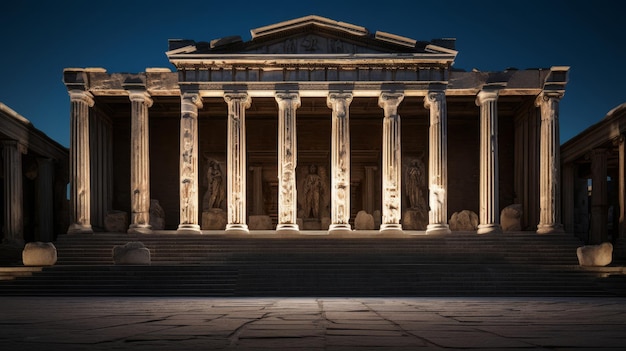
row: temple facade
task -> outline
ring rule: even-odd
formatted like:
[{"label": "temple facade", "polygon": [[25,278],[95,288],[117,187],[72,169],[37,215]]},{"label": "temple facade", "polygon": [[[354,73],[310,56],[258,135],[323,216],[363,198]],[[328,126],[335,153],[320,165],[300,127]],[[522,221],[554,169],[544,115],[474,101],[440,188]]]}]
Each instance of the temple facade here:
[{"label": "temple facade", "polygon": [[245,41],[236,36],[207,41],[171,40],[166,55],[174,68],[149,68],[138,74],[110,73],[100,68],[65,68],[64,81],[70,96],[71,109],[69,233],[90,233],[104,229],[113,213],[128,217],[123,230],[139,233],[167,230],[199,233],[205,230],[224,230],[228,233],[273,230],[280,233],[308,231],[346,232],[357,229],[374,229],[383,232],[448,233],[450,214],[467,209],[479,215],[478,233],[500,232],[500,211],[506,206],[518,203],[522,210],[521,229],[547,233],[562,231],[560,208],[560,171],[558,105],[564,93],[569,68],[560,66],[529,70],[509,69],[497,72],[465,71],[452,67],[457,54],[454,38],[421,41],[315,16],[309,16],[251,30],[251,40]]}]

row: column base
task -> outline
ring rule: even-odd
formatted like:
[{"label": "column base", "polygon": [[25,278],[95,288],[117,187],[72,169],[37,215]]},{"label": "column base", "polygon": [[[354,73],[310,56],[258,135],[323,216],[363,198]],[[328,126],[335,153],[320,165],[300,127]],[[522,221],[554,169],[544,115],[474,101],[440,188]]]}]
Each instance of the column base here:
[{"label": "column base", "polygon": [[451,231],[448,224],[427,224],[426,234],[430,235],[431,234],[449,234],[452,232]]},{"label": "column base", "polygon": [[537,234],[545,234],[558,233],[562,233],[564,232],[563,228],[561,224],[539,224],[537,230]]},{"label": "column base", "polygon": [[179,224],[177,231],[177,233],[184,234],[201,234],[201,229],[199,225],[195,224]]},{"label": "column base", "polygon": [[151,234],[152,232],[151,225],[133,224],[132,223],[127,231],[128,234]]},{"label": "column base", "polygon": [[225,231],[229,234],[235,234],[239,233],[244,234],[248,234],[249,230],[247,224],[230,224],[230,223],[226,225]]},{"label": "column base", "polygon": [[338,234],[347,233],[352,231],[350,224],[347,224],[343,223],[341,224],[330,224],[328,231],[330,235],[331,234],[335,233]]},{"label": "column base", "polygon": [[502,231],[501,226],[498,224],[479,224],[477,231],[477,234],[484,234],[497,233],[501,233]]},{"label": "column base", "polygon": [[393,223],[389,224],[381,224],[380,227],[379,232],[382,234],[401,234],[405,233],[403,232],[401,224]]},{"label": "column base", "polygon": [[277,234],[298,234],[300,233],[298,224],[288,223],[284,223],[280,224],[277,224],[276,229]]},{"label": "column base", "polygon": [[68,229],[67,234],[93,234],[93,230],[91,225],[85,225],[81,224],[75,223],[70,225]]}]

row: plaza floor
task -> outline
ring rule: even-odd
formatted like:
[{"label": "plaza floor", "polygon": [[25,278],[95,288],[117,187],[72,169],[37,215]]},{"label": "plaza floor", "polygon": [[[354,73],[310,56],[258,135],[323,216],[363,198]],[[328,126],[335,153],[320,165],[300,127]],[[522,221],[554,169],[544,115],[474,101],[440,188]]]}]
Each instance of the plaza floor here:
[{"label": "plaza floor", "polygon": [[4,350],[393,350],[623,350],[626,346],[626,298],[567,298],[545,297],[519,298],[500,297],[480,298],[153,298],[51,297],[3,297],[0,301],[0,344]]}]

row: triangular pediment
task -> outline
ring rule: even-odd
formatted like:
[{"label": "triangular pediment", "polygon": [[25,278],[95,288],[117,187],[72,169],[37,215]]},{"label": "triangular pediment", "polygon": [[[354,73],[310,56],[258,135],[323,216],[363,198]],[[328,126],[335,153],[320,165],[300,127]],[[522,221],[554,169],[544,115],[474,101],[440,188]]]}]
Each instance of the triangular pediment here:
[{"label": "triangular pediment", "polygon": [[245,42],[237,36],[216,39],[209,42],[179,41],[170,41],[170,47],[169,56],[213,54],[218,54],[230,55],[234,54],[287,55],[334,55],[357,54],[400,54],[404,53],[439,54],[456,55],[456,51],[451,47],[446,47],[425,41],[420,41],[397,35],[378,31],[374,33],[363,27],[312,15],[262,27],[251,30],[251,40]]}]

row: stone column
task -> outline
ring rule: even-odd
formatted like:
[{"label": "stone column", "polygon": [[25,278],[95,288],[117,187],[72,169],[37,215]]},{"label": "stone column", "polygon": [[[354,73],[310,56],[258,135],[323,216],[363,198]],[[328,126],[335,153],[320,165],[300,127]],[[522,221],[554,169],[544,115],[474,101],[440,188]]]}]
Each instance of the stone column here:
[{"label": "stone column", "polygon": [[296,109],[300,106],[301,102],[298,94],[294,93],[277,93],[275,97],[279,107],[278,126],[278,206],[278,222],[276,227],[276,231],[284,232],[298,232],[299,228],[297,222],[297,201],[296,178],[297,154],[296,123]]},{"label": "stone column", "polygon": [[37,204],[37,229],[39,241],[50,242],[54,240],[54,197],[53,193],[54,187],[54,167],[53,160],[48,158],[37,158],[38,169],[37,182],[37,190],[36,194]]},{"label": "stone column", "polygon": [[131,90],[129,97],[131,101],[131,213],[131,222],[127,233],[151,233],[150,218],[150,199],[149,130],[148,109],[152,104],[152,100],[147,92],[140,90]]},{"label": "stone column", "polygon": [[444,91],[431,91],[424,97],[424,107],[430,109],[429,148],[429,223],[426,230],[427,234],[451,233],[447,222],[447,184],[448,180],[447,173],[447,111],[446,100]]},{"label": "stone column", "polygon": [[2,140],[3,173],[4,181],[4,236],[3,243],[20,246],[24,246],[23,217],[23,188],[22,157],[27,151],[26,146],[19,142],[14,140]]},{"label": "stone column", "polygon": [[480,183],[479,224],[477,234],[497,233],[501,232],[499,216],[499,183],[498,148],[498,123],[497,100],[499,93],[499,87],[490,87],[486,86],[477,94],[476,103],[480,108]]},{"label": "stone column", "polygon": [[89,108],[94,105],[93,96],[88,92],[80,90],[70,90],[69,93],[71,102],[70,131],[70,225],[68,230],[68,234],[72,234],[93,233],[91,222],[91,198],[90,149],[89,136],[90,132],[89,123]]},{"label": "stone column", "polygon": [[401,138],[400,117],[397,113],[397,108],[404,98],[403,94],[382,93],[379,99],[379,106],[384,109],[383,130],[383,143],[382,147],[383,151],[382,160],[382,220],[380,228],[380,232],[402,232],[402,227],[400,223],[401,214]]},{"label": "stone column", "polygon": [[223,96],[228,105],[227,158],[227,174],[228,178],[227,187],[228,201],[227,222],[226,231],[237,232],[248,232],[248,227],[246,223],[246,147],[245,120],[245,109],[250,108],[251,101],[250,97],[244,93],[228,93]]},{"label": "stone column", "polygon": [[180,223],[178,227],[178,232],[185,232],[200,233],[198,198],[198,123],[198,109],[202,107],[202,99],[198,93],[184,93],[181,98],[180,152]]},{"label": "stone column", "polygon": [[560,213],[560,148],[558,114],[558,103],[563,94],[556,92],[543,92],[537,97],[535,104],[541,109],[540,164],[540,220],[536,233],[543,234],[558,232],[562,232]]},{"label": "stone column", "polygon": [[329,232],[351,231],[351,227],[349,223],[350,215],[350,143],[349,120],[349,107],[354,95],[348,93],[331,93],[327,98],[327,106],[332,109],[331,163],[331,223],[329,227]]},{"label": "stone column", "polygon": [[368,214],[373,214],[374,210],[374,205],[375,199],[374,195],[375,189],[375,173],[378,167],[374,166],[364,166],[365,172],[363,191],[363,199],[364,209]]},{"label": "stone column", "polygon": [[607,150],[602,148],[592,150],[591,161],[592,182],[591,201],[591,228],[589,238],[589,244],[599,244],[608,240],[607,229],[608,215],[607,188],[608,190],[607,175]]},{"label": "stone column", "polygon": [[618,176],[618,185],[619,213],[619,218],[618,237],[622,238],[626,237],[626,139],[624,135],[620,135],[616,142],[618,145],[618,165],[619,169]]}]

